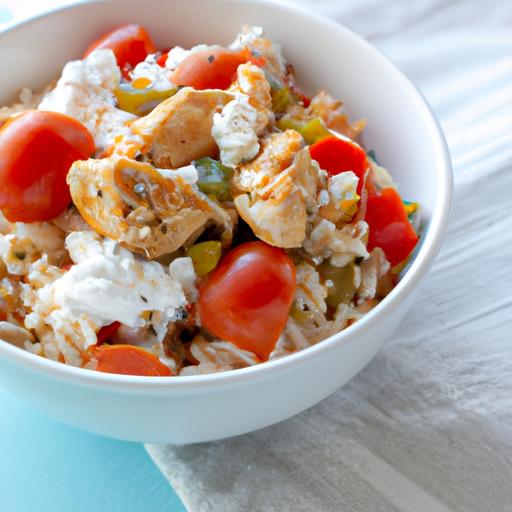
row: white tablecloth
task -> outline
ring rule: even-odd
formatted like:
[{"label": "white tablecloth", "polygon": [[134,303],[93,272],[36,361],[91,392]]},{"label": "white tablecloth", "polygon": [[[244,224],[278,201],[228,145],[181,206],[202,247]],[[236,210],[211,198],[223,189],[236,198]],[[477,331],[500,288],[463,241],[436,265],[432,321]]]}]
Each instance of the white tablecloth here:
[{"label": "white tablecloth", "polygon": [[190,511],[312,511],[503,512],[512,510],[512,62],[512,2],[501,0],[415,0],[366,0],[357,2],[325,0],[309,4],[362,34],[393,59],[422,90],[438,115],[448,140],[455,169],[455,201],[451,225],[444,248],[413,309],[395,335],[372,363],[339,392],[310,410],[276,426],[235,439],[184,447],[146,447]]}]

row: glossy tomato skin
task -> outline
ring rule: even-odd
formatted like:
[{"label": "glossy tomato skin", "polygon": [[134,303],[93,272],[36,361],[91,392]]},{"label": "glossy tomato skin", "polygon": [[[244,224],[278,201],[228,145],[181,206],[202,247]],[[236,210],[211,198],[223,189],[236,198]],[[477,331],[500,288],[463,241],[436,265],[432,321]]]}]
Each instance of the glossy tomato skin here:
[{"label": "glossy tomato skin", "polygon": [[267,360],[285,326],[296,289],[296,272],[294,264],[284,251],[259,241],[242,244],[226,254],[217,267],[208,277],[200,289],[200,297],[198,303],[198,312],[203,326],[216,336],[231,342],[240,348],[254,353],[262,360]]},{"label": "glossy tomato skin", "polygon": [[401,198],[396,190],[392,188],[387,188],[379,191],[370,190],[368,196],[365,219],[369,226],[368,251],[378,246],[383,250],[392,267],[396,266],[408,258],[415,247],[419,239],[414,229],[409,221]]},{"label": "glossy tomato skin", "polygon": [[190,86],[198,90],[211,89],[227,89],[235,81],[238,66],[243,63],[247,62],[251,56],[248,50],[235,51],[220,48],[220,49],[204,50],[190,55],[184,59],[174,72],[172,79],[174,83],[180,86]]},{"label": "glossy tomato skin", "polygon": [[332,136],[321,140],[310,146],[310,153],[312,158],[317,161],[322,169],[328,172],[331,177],[344,172],[352,170],[359,179],[357,193],[361,195],[365,179],[365,175],[369,165],[364,150],[354,143]]},{"label": "glossy tomato skin", "polygon": [[94,140],[88,131],[81,123],[70,117],[59,113],[40,111],[30,111],[12,118],[4,124],[0,130],[0,209],[9,221],[33,222],[53,219],[65,210],[71,200],[66,178],[69,168],[74,161],[88,158],[95,150]]},{"label": "glossy tomato skin", "polygon": [[134,24],[129,24],[117,28],[91,44],[84,54],[84,58],[97,49],[112,49],[115,55],[118,65],[123,71],[125,75],[128,70],[133,68],[139,63],[145,60],[148,54],[156,53],[156,47],[144,27]]}]

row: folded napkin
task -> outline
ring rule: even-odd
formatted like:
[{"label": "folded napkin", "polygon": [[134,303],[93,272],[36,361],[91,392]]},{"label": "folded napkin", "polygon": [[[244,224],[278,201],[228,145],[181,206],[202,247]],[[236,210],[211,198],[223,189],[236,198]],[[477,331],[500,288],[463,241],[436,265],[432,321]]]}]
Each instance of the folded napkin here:
[{"label": "folded napkin", "polygon": [[512,54],[512,2],[468,0],[464,1],[428,0],[367,0],[356,2],[322,0],[309,5],[361,33],[392,58],[422,90],[438,115],[447,136],[455,169],[455,202],[447,241],[410,314],[377,357],[345,387],[319,405],[281,424],[238,438],[183,447],[150,445],[146,448],[190,511],[327,511],[496,512],[512,510]]}]

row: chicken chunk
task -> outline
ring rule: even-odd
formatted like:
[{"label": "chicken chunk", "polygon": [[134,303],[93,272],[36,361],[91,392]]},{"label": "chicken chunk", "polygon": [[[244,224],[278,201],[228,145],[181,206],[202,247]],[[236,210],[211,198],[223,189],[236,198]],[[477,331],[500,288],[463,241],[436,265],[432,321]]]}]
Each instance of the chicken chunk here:
[{"label": "chicken chunk", "polygon": [[292,129],[285,132],[272,134],[263,141],[261,154],[253,161],[242,166],[235,180],[235,188],[241,193],[235,197],[234,202],[241,217],[248,223],[259,238],[272,245],[284,248],[300,247],[305,238],[308,212],[315,204],[320,177],[318,167],[311,159],[308,148],[303,148],[303,140],[299,133]]},{"label": "chicken chunk", "polygon": [[178,175],[174,176],[169,172],[164,176],[155,169],[152,165],[117,156],[113,156],[105,159],[81,161],[75,162],[69,171],[67,179],[74,203],[85,221],[97,232],[120,243],[132,251],[142,254],[151,259],[174,252],[188,241],[194,241],[210,223],[220,227],[223,239],[226,243],[230,243],[232,232],[232,221],[229,215],[219,206]]},{"label": "chicken chunk", "polygon": [[329,129],[333,130],[353,140],[357,140],[360,134],[363,130],[366,124],[364,119],[351,123],[341,101],[335,99],[328,94],[322,91],[315,96],[311,101],[311,103],[305,112],[308,117],[313,118],[317,117],[323,120]]},{"label": "chicken chunk", "polygon": [[159,104],[151,113],[131,123],[131,129],[133,133],[142,137],[144,144],[140,151],[144,154],[149,153],[153,163],[158,167],[169,168],[174,168],[186,165],[195,159],[207,156],[214,157],[218,156],[218,149],[215,141],[211,134],[214,113],[221,111],[224,106],[234,98],[233,94],[220,90],[196,90],[186,86],[175,95]]}]

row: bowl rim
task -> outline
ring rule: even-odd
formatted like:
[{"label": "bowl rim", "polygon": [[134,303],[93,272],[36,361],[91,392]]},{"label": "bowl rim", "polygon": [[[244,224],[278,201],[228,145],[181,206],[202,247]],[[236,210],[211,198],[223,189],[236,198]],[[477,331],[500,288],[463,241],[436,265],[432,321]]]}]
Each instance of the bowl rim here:
[{"label": "bowl rim", "polygon": [[[106,388],[120,392],[155,393],[168,393],[185,391],[199,391],[270,378],[278,372],[291,371],[294,367],[302,364],[309,358],[327,351],[339,343],[347,343],[361,333],[370,329],[385,315],[407,299],[430,268],[442,244],[449,220],[453,187],[453,178],[449,150],[439,122],[423,95],[399,68],[387,57],[361,36],[337,22],[300,6],[284,3],[278,0],[244,0],[245,3],[305,16],[317,23],[326,25],[329,31],[342,32],[344,36],[352,39],[384,64],[393,75],[393,79],[401,82],[408,90],[422,116],[433,141],[435,168],[438,175],[437,198],[426,234],[418,251],[405,274],[393,290],[373,309],[362,318],[346,329],[316,344],[284,357],[245,368],[216,373],[175,378],[134,376],[103,373],[71,366],[42,357],[0,340],[0,357],[16,365],[48,377],[91,388]],[[67,5],[56,7],[30,18],[7,23],[0,31],[0,36],[48,17],[86,5],[103,3],[104,0],[79,0]],[[215,0],[219,3],[229,4],[235,0]]]}]

